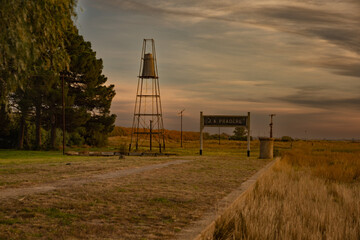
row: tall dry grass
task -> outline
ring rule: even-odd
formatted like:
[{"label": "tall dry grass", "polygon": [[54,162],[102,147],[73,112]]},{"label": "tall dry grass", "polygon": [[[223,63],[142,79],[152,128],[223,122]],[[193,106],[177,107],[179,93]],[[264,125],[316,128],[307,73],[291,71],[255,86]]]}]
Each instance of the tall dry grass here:
[{"label": "tall dry grass", "polygon": [[360,152],[342,151],[324,150],[300,149],[296,149],[292,151],[287,153],[284,158],[283,161],[291,165],[296,169],[300,168],[308,171],[313,175],[325,179],[333,181],[344,182],[360,182]]},{"label": "tall dry grass", "polygon": [[274,167],[257,182],[254,188],[244,199],[239,201],[216,222],[215,230],[209,239],[360,239],[360,152],[323,150],[319,151],[313,147],[297,149],[286,154],[280,162],[276,163]]}]

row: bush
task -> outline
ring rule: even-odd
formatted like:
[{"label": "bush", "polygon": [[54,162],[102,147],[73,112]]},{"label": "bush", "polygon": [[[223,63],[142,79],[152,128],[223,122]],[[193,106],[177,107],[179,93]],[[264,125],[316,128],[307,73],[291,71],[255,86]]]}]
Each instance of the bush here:
[{"label": "bush", "polygon": [[281,139],[282,142],[290,142],[295,140],[289,136],[283,136]]},{"label": "bush", "polygon": [[69,142],[68,140],[67,145],[73,146],[74,145],[80,146],[84,144],[85,140],[80,134],[81,133],[75,132],[69,134]]},{"label": "bush", "polygon": [[87,144],[91,146],[101,147],[106,146],[107,142],[107,135],[104,134],[98,131],[92,131],[92,134],[87,136],[86,141]]},{"label": "bush", "polygon": [[[247,136],[241,136],[243,137],[235,136],[231,136],[230,135],[229,140],[234,140],[247,141]],[[253,138],[251,135],[250,138],[251,142],[253,139]]]}]

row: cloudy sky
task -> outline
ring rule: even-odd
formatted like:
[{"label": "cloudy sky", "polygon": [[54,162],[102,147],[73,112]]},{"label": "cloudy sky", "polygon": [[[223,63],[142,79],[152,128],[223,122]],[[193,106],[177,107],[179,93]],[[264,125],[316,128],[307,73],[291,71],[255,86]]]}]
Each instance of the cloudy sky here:
[{"label": "cloudy sky", "polygon": [[104,62],[104,73],[108,78],[109,83],[115,84],[117,94],[112,105],[112,112],[117,114],[116,125],[131,126],[143,38],[155,38],[165,129],[179,129],[179,119],[177,112],[184,108],[184,130],[199,131],[199,112],[206,114],[224,114],[245,115],[250,111],[252,115],[252,132],[253,136],[268,135],[269,114],[275,113],[274,124],[275,136],[287,135],[304,138],[360,138],[360,0],[221,0],[148,0],[79,0],[77,23],[80,32],[92,45],[97,54]]}]

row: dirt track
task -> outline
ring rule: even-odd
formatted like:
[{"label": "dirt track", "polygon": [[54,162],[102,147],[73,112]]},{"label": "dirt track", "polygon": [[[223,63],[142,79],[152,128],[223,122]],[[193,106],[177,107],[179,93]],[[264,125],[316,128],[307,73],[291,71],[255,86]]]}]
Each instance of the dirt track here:
[{"label": "dirt track", "polygon": [[172,165],[182,164],[191,160],[176,160],[174,161],[164,163],[156,164],[140,167],[115,171],[102,174],[93,175],[89,177],[85,178],[73,178],[67,179],[45,184],[43,184],[31,187],[17,188],[13,188],[7,189],[0,191],[0,199],[13,198],[34,194],[38,193],[42,193],[54,190],[61,188],[72,187],[75,185],[81,185],[85,184],[99,181],[113,178],[117,178],[127,176],[129,175],[143,172],[163,168]]}]

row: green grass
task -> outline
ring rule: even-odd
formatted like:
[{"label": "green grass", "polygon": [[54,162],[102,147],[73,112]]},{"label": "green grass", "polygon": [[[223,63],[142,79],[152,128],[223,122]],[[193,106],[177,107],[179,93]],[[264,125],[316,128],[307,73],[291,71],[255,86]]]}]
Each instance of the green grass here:
[{"label": "green grass", "polygon": [[17,223],[21,223],[21,221],[19,219],[15,218],[3,218],[5,219],[0,219],[0,226],[1,224],[6,225],[12,225]]},{"label": "green grass", "polygon": [[[220,146],[217,140],[205,140],[203,146],[203,156],[247,156],[247,141],[242,141],[222,140]],[[166,143],[166,148],[163,152],[171,154],[175,154],[181,156],[198,156],[199,154],[200,146],[199,141],[184,141],[182,149],[179,142],[174,141],[170,141]],[[251,156],[259,156],[259,141],[251,141]],[[117,142],[115,138],[110,142],[114,145],[128,144],[124,138],[118,139]],[[145,145],[139,147],[138,152],[149,152],[149,146],[145,144]],[[153,148],[152,152],[159,152],[159,148]]]},{"label": "green grass", "polygon": [[60,210],[60,209],[52,207],[51,208],[47,208],[43,209],[42,208],[38,209],[38,211],[46,215],[47,217],[57,219],[62,223],[60,224],[70,225],[74,219],[78,217],[77,215],[68,213]]},{"label": "green grass", "polygon": [[0,152],[0,158],[3,159],[8,159],[21,158],[30,159],[35,157],[41,159],[46,159],[50,157],[59,156],[63,153],[59,152],[60,151],[31,151],[19,150],[15,150],[1,149]]},{"label": "green grass", "polygon": [[163,197],[157,197],[159,198],[154,198],[150,200],[150,202],[155,203],[168,204],[172,202],[168,199]]},{"label": "green grass", "polygon": [[4,164],[22,164],[45,163],[55,163],[80,161],[84,161],[89,159],[91,157],[85,156],[72,156],[62,155],[62,152],[58,151],[37,151],[15,150],[6,150],[0,149],[0,166]]},{"label": "green grass", "polygon": [[[40,164],[45,163],[49,164],[53,163],[74,162],[86,161],[94,157],[84,156],[72,156],[62,155],[62,151],[39,151],[17,150],[6,150],[0,149],[0,166],[4,164],[29,164],[38,163]],[[247,145],[246,141],[236,141],[222,140],[221,145],[219,145],[217,140],[204,140],[203,155],[206,156],[246,156],[247,152]],[[166,145],[165,153],[174,154],[182,156],[195,156],[199,155],[199,141],[185,141],[181,149],[179,142],[169,141]],[[128,146],[127,139],[121,139],[118,141],[111,141],[111,145],[101,148],[83,148],[79,147],[71,148],[67,148],[67,151],[118,151],[121,145],[125,145]],[[251,141],[251,156],[259,156],[259,145],[258,141]],[[149,148],[147,146],[143,146],[138,151],[149,152]],[[153,148],[153,152],[159,152],[158,148]]]}]

